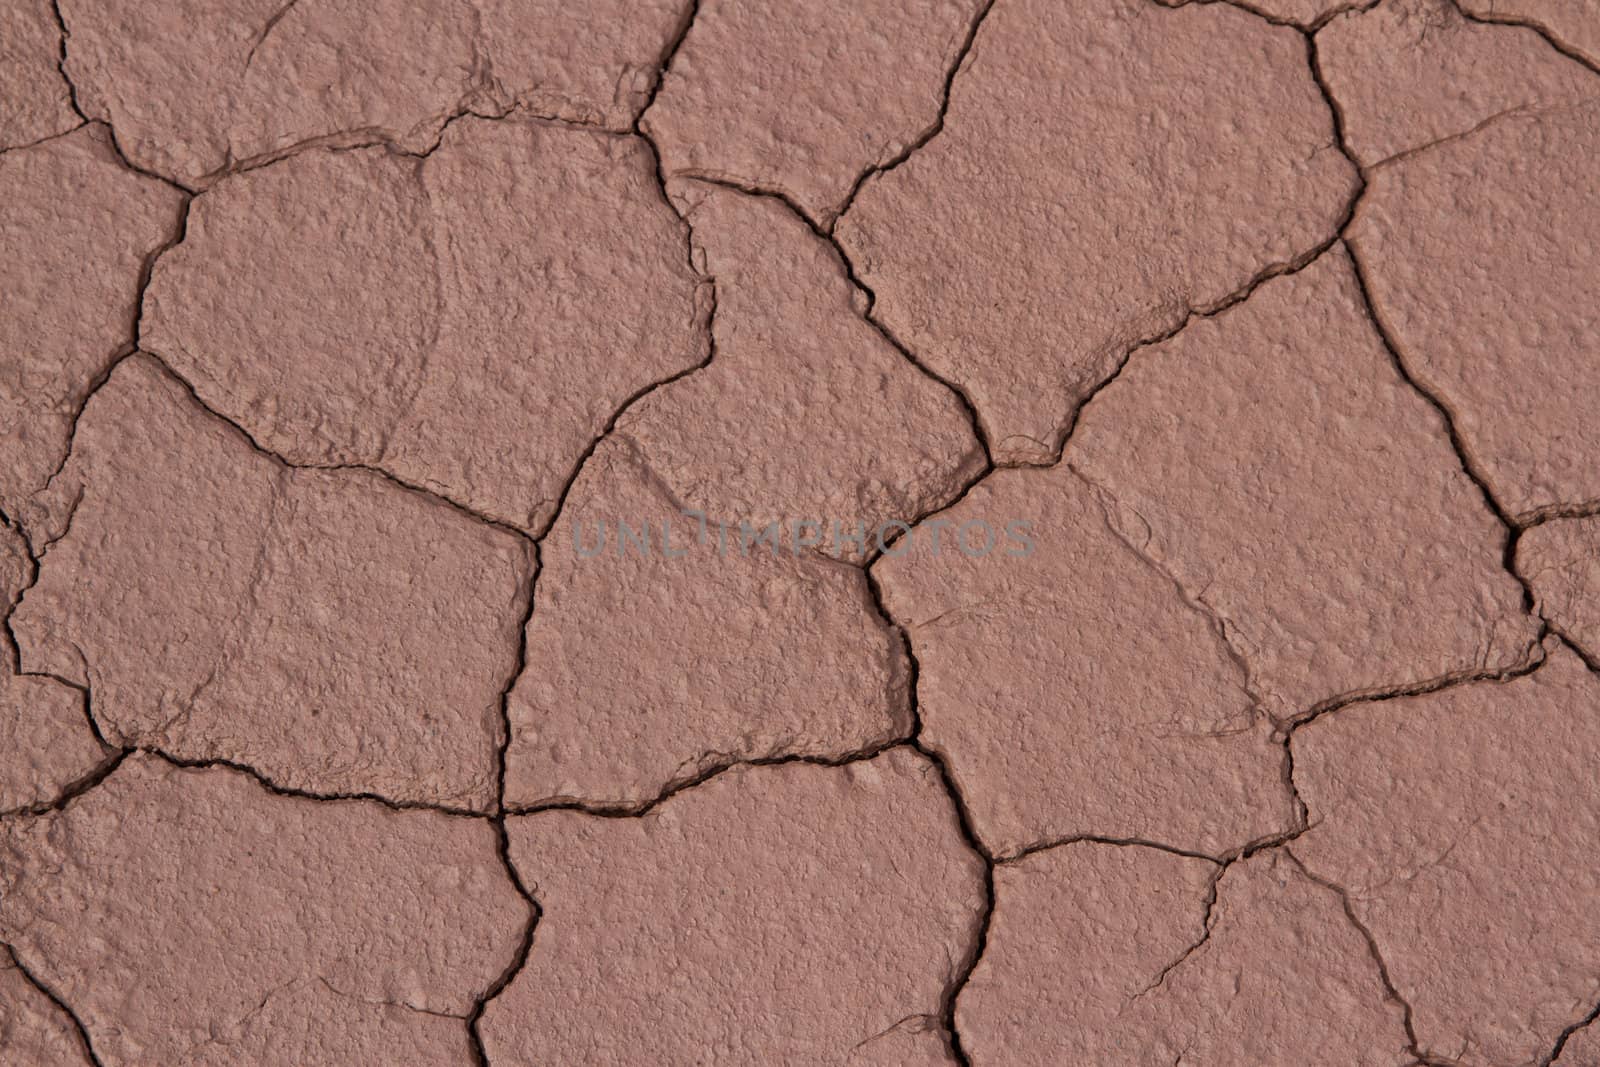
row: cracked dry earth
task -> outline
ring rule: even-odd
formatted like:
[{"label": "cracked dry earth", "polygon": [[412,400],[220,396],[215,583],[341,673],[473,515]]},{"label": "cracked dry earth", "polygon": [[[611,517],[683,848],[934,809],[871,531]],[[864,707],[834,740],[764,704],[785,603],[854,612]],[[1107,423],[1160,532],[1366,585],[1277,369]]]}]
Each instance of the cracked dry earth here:
[{"label": "cracked dry earth", "polygon": [[1600,1065],[1600,4],[1593,0],[853,0],[370,0],[3,0],[0,43],[0,1065],[304,1065]]}]

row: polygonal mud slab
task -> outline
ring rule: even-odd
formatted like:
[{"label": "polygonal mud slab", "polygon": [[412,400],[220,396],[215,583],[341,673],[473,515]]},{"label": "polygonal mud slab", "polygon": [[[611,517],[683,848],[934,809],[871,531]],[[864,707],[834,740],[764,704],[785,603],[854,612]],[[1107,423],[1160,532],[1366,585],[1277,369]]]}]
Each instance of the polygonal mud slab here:
[{"label": "polygonal mud slab", "polygon": [[1600,320],[1593,311],[1600,297],[1600,142],[1599,97],[1582,104],[1516,114],[1374,173],[1350,234],[1378,315],[1413,377],[1451,411],[1463,445],[1503,508],[1521,521],[1571,505],[1600,502],[1600,362]]},{"label": "polygonal mud slab", "polygon": [[372,793],[391,799],[487,810],[495,803],[496,753],[502,735],[500,695],[511,679],[532,569],[530,550],[521,540],[365,471],[295,470],[255,451],[230,425],[207,414],[146,356],[125,360],[89,402],[78,424],[72,457],[48,493],[30,506],[31,522],[53,542],[42,557],[39,577],[11,618],[26,670],[46,671],[93,690],[97,719],[114,745],[153,745],[186,760],[226,759],[250,765],[281,785],[321,793]]},{"label": "polygonal mud slab", "polygon": [[50,816],[0,822],[0,934],[26,966],[73,1007],[103,1064],[302,1065],[309,1063],[470,1063],[466,1018],[476,1001],[515,960],[529,915],[497,855],[495,830],[487,821],[423,811],[397,812],[370,801],[325,802],[273,795],[242,774],[225,769],[187,770],[136,754],[96,788]]},{"label": "polygonal mud slab", "polygon": [[997,869],[995,911],[983,956],[957,1002],[957,1024],[973,1062],[1042,1067],[1068,1063],[1129,1066],[1172,1063],[1233,1067],[1240,1064],[1325,1064],[1396,1067],[1410,1063],[1402,1007],[1386,994],[1381,973],[1359,930],[1347,920],[1338,893],[1311,880],[1289,859],[1271,850],[1230,866],[1210,890],[1215,865],[1138,846],[1076,843],[1031,856]]},{"label": "polygonal mud slab", "polygon": [[0,813],[50,804],[71,787],[87,779],[111,754],[96,739],[85,713],[84,694],[52,678],[15,677],[8,662],[0,668]]},{"label": "polygonal mud slab", "polygon": [[1593,68],[1600,68],[1600,22],[1592,0],[1461,0],[1462,9],[1473,16],[1489,21],[1520,23],[1539,28],[1562,49],[1582,57]]},{"label": "polygonal mud slab", "polygon": [[686,0],[587,0],[579,5],[550,0],[370,0],[360,3],[302,3],[297,0],[244,0],[229,4],[184,0],[152,6],[139,0],[60,0],[69,34],[66,69],[89,116],[111,122],[131,160],[150,170],[198,188],[228,169],[311,142],[356,144],[390,140],[413,152],[430,149],[448,120],[467,111],[500,114],[515,106],[529,113],[617,130],[627,129],[647,99],[661,60],[688,12]]},{"label": "polygonal mud slab", "polygon": [[1295,778],[1310,813],[1311,830],[1288,846],[1310,871],[1344,887],[1356,916],[1371,933],[1397,991],[1411,1005],[1413,1026],[1422,1052],[1469,1066],[1541,1062],[1566,1028],[1588,1017],[1600,995],[1600,873],[1592,859],[1600,833],[1600,801],[1594,789],[1594,768],[1600,760],[1600,680],[1566,649],[1555,643],[1537,671],[1509,682],[1462,685],[1433,694],[1349,706],[1311,723],[1294,734]]},{"label": "polygonal mud slab", "polygon": [[741,528],[687,519],[625,442],[608,439],[592,455],[568,498],[561,522],[544,544],[534,609],[527,628],[525,667],[506,701],[512,730],[507,756],[506,802],[515,808],[564,799],[629,808],[653,799],[664,789],[731,762],[796,754],[843,757],[909,734],[908,669],[897,634],[877,614],[860,570]]},{"label": "polygonal mud slab", "polygon": [[975,832],[993,854],[1005,856],[1048,841],[1087,835],[1151,840],[1219,856],[1294,826],[1295,810],[1284,780],[1284,751],[1211,616],[1115,531],[1105,510],[1111,503],[1064,464],[1048,471],[1005,470],[990,476],[954,507],[916,528],[873,567],[888,610],[906,629],[919,665],[917,692],[924,741],[944,754],[972,815]]},{"label": "polygonal mud slab", "polygon": [[528,964],[485,1012],[479,1027],[490,1062],[805,1064],[893,1065],[943,1062],[942,997],[974,943],[983,900],[983,864],[960,837],[956,813],[934,767],[909,749],[896,748],[872,760],[831,768],[800,764],[735,769],[632,820],[558,811],[510,819],[511,858],[543,908]]},{"label": "polygonal mud slab", "polygon": [[1136,352],[1124,372],[1087,407],[1065,458],[1110,500],[1109,515],[1124,537],[1212,615],[1251,675],[1254,691],[1272,715],[1285,719],[1351,696],[1497,672],[1524,664],[1536,654],[1537,622],[1523,611],[1521,587],[1501,566],[1505,534],[1452,450],[1444,419],[1400,376],[1367,314],[1349,259],[1332,250],[1302,272],[1264,283],[1247,301],[1210,319],[1194,322],[1173,340]]},{"label": "polygonal mud slab", "polygon": [[[1290,23],[1306,29],[1314,29],[1336,14],[1346,9],[1365,5],[1369,0],[1249,0],[1238,5],[1277,22]],[[1168,6],[1180,6],[1197,0],[1155,0]]]},{"label": "polygonal mud slab", "polygon": [[732,524],[815,523],[818,551],[858,561],[875,550],[876,535],[886,523],[908,522],[951,501],[983,469],[984,456],[957,395],[919,371],[861,315],[860,305],[836,252],[777,201],[694,183],[673,183],[701,256],[716,284],[715,357],[706,367],[643,398],[618,420],[617,432],[630,439],[677,499],[715,520]]},{"label": "polygonal mud slab", "polygon": [[755,3],[709,0],[698,5],[693,23],[641,125],[660,147],[669,174],[704,176],[783,193],[823,227],[830,226],[863,174],[891,161],[928,133],[938,121],[944,86],[979,13],[988,6],[983,0],[860,0],[846,5],[818,0]]},{"label": "polygonal mud slab", "polygon": [[141,274],[147,256],[178,236],[183,196],[175,189],[127,170],[117,160],[104,127],[92,126],[33,147],[0,155],[0,259],[7,267],[0,317],[0,486],[0,511],[17,516],[28,494],[41,490],[66,457],[73,420],[94,383],[133,342]]},{"label": "polygonal mud slab", "polygon": [[[111,755],[94,737],[81,692],[53,678],[17,676],[14,667],[16,656],[8,631],[0,634],[0,812],[52,803],[70,786],[86,778]],[[0,611],[7,616],[26,583],[32,580],[32,569],[21,534],[0,525]]]},{"label": "polygonal mud slab", "polygon": [[709,295],[689,267],[685,228],[661,195],[648,147],[640,139],[540,123],[467,121],[451,127],[439,151],[421,161],[372,149],[346,153],[315,152],[223,183],[197,201],[185,242],[162,260],[151,285],[143,343],[191,381],[206,404],[243,426],[263,446],[296,463],[372,465],[502,522],[536,533],[549,522],[578,461],[630,396],[705,359]]},{"label": "polygonal mud slab", "polygon": [[0,946],[0,1061],[20,1067],[90,1067],[91,1063],[70,1017],[33,984],[16,965],[9,949]]},{"label": "polygonal mud slab", "polygon": [[1600,1027],[1591,1022],[1575,1032],[1567,1039],[1559,1055],[1552,1063],[1552,1067],[1588,1067],[1593,1064],[1600,1064]]},{"label": "polygonal mud slab", "polygon": [[49,0],[10,0],[0,8],[0,150],[9,150],[67,132],[83,121],[73,110],[68,87],[58,67],[62,37]]},{"label": "polygonal mud slab", "polygon": [[1516,570],[1534,593],[1536,611],[1569,640],[1579,645],[1592,663],[1600,664],[1600,517],[1552,520],[1523,532],[1517,541]]},{"label": "polygonal mud slab", "polygon": [[1555,51],[1531,29],[1480,24],[1464,18],[1451,0],[1389,0],[1379,5],[1335,17],[1315,36],[1319,65],[1334,98],[1339,101],[1345,143],[1361,163],[1368,167],[1472,131],[1506,116],[1567,104],[1600,94],[1600,77]]},{"label": "polygonal mud slab", "polygon": [[983,423],[996,461],[1046,463],[1056,455],[1078,404],[1111,373],[1131,346],[1179,325],[1192,308],[1215,306],[1260,274],[1296,262],[1333,237],[1357,186],[1353,168],[1335,148],[1333,120],[1311,74],[1302,35],[1223,4],[1192,4],[1173,11],[1145,0],[1015,0],[997,5],[980,27],[966,66],[955,78],[944,130],[905,163],[869,181],[838,225],[839,240],[878,299],[874,314],[927,365],[965,390]]}]

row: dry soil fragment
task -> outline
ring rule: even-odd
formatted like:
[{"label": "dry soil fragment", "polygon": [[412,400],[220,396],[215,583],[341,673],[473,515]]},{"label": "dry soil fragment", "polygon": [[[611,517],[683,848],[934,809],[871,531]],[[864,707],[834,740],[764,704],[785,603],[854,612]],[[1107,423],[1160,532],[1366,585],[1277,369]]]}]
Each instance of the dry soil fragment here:
[{"label": "dry soil fragment", "polygon": [[668,172],[706,175],[785,193],[823,226],[830,225],[862,172],[890,161],[936,122],[947,76],[983,3],[979,0],[880,0],[788,2],[711,0],[701,4],[644,124],[659,146]]},{"label": "dry soil fragment", "polygon": [[1594,843],[1600,836],[1600,800],[1594,788],[1594,768],[1600,760],[1600,681],[1567,649],[1553,644],[1547,662],[1533,674],[1504,683],[1479,683],[1395,701],[1355,705],[1319,719],[1294,735],[1296,779],[1313,827],[1291,847],[1310,870],[1346,888],[1356,915],[1372,933],[1399,994],[1410,1003],[1421,1051],[1468,1065],[1531,1063],[1550,1051],[1562,1030],[1586,1017],[1600,993],[1600,870],[1594,863]]},{"label": "dry soil fragment", "polygon": [[65,456],[72,420],[92,384],[118,351],[131,343],[141,269],[147,255],[176,235],[183,195],[163,183],[133,173],[117,161],[102,127],[87,127],[62,138],[0,155],[0,259],[7,267],[4,296],[0,301],[0,472],[0,510],[16,516],[26,495],[41,488]]},{"label": "dry soil fragment", "polygon": [[1267,852],[1232,866],[1219,880],[1207,934],[1205,900],[1213,865],[1144,848],[1080,842],[1034,855],[996,871],[996,906],[983,957],[957,1003],[957,1026],[973,1062],[1042,1067],[1064,1064],[1284,1064],[1399,1065],[1408,1062],[1402,1009],[1388,999],[1363,937],[1347,920],[1337,894],[1312,882],[1288,860]]},{"label": "dry soil fragment", "polygon": [[1600,1064],[1600,1026],[1592,1022],[1571,1035],[1563,1046],[1560,1056],[1553,1061],[1552,1067],[1595,1067]]},{"label": "dry soil fragment", "polygon": [[1600,296],[1600,108],[1596,102],[1512,117],[1375,173],[1351,233],[1381,318],[1415,378],[1450,409],[1463,442],[1505,510],[1523,519],[1554,505],[1600,501],[1600,357],[1600,319],[1593,313]]},{"label": "dry soil fragment", "polygon": [[894,1064],[937,1061],[943,1038],[935,1024],[943,992],[970,950],[983,900],[981,861],[961,840],[953,806],[931,764],[907,748],[896,748],[874,759],[834,769],[802,764],[735,769],[667,801],[639,819],[612,819],[556,810],[509,821],[512,860],[543,908],[529,963],[482,1017],[481,1031],[490,1062],[689,1064]]},{"label": "dry soil fragment", "polygon": [[1350,164],[1335,150],[1331,116],[1310,75],[1301,35],[1223,4],[1167,9],[1143,0],[1021,0],[997,5],[980,29],[966,67],[955,81],[944,131],[900,166],[868,182],[838,228],[840,239],[879,300],[876,314],[918,357],[969,393],[1000,461],[1041,462],[1054,455],[1075,404],[1108,375],[1129,346],[1180,323],[1190,307],[1214,305],[1264,270],[1304,255],[1334,233],[1356,184]]},{"label": "dry soil fragment", "polygon": [[[53,679],[14,675],[14,653],[8,636],[0,632],[0,812],[50,802],[100,764],[108,755],[93,736],[79,692]],[[0,526],[0,612],[8,612],[31,573],[21,537],[8,527]],[[5,1050],[0,1033],[0,1051]]]},{"label": "dry soil fragment", "polygon": [[995,905],[984,952],[957,1002],[957,1023],[966,1049],[975,1063],[1058,1065],[1115,1062],[1118,1039],[1144,1042],[1121,1051],[1121,1056],[1153,1055],[1159,1036],[1115,1033],[1118,1014],[1205,934],[1206,900],[1217,865],[1151,848],[1081,842],[1048,849],[995,869]]},{"label": "dry soil fragment", "polygon": [[0,812],[49,803],[95,770],[109,755],[93,736],[79,692],[51,678],[13,676],[8,649],[4,650],[7,662],[0,666]]},{"label": "dry soil fragment", "polygon": [[915,368],[861,316],[837,254],[779,202],[691,183],[683,189],[695,238],[716,281],[715,358],[706,369],[650,394],[617,423],[682,502],[718,520],[762,526],[776,520],[793,533],[795,522],[812,522],[821,528],[799,532],[836,556],[859,559],[874,547],[873,535],[885,520],[912,520],[950,501],[983,465],[982,453],[956,395]]},{"label": "dry soil fragment", "polygon": [[1600,516],[1580,519],[1551,521],[1525,531],[1518,540],[1516,564],[1518,573],[1531,585],[1537,601],[1536,610],[1570,640],[1580,645],[1595,662],[1600,662]]},{"label": "dry soil fragment", "polygon": [[1581,55],[1595,66],[1600,66],[1600,11],[1592,0],[1461,0],[1461,7],[1468,13],[1485,19],[1521,22],[1542,28],[1560,45]]},{"label": "dry soil fragment", "polygon": [[198,0],[152,5],[139,0],[61,0],[70,37],[67,68],[87,114],[111,122],[132,161],[185,183],[203,185],[227,166],[323,138],[360,143],[383,137],[415,152],[431,147],[448,118],[464,110],[500,113],[513,105],[549,117],[625,130],[645,102],[661,57],[685,15],[683,0],[599,0],[577,4],[551,0],[387,0],[312,2],[249,0],[226,4]]},{"label": "dry soil fragment", "polygon": [[0,7],[0,150],[8,150],[66,132],[83,122],[72,109],[68,87],[58,67],[62,35],[48,0],[9,0]]},{"label": "dry soil fragment", "polygon": [[0,945],[0,1061],[15,1067],[89,1067],[90,1062],[70,1018],[27,979],[16,966],[8,949]]},{"label": "dry soil fragment", "polygon": [[40,526],[57,538],[13,619],[25,666],[93,686],[97,718],[114,744],[152,744],[186,759],[228,758],[254,766],[281,784],[319,792],[372,792],[394,799],[486,808],[493,803],[500,694],[515,666],[518,627],[532,570],[527,550],[517,539],[366,472],[293,471],[253,450],[232,428],[208,415],[142,355],[121,363],[80,419],[71,459],[45,501]]},{"label": "dry soil fragment", "polygon": [[370,801],[323,802],[273,795],[236,772],[183,770],[137,754],[100,785],[51,816],[0,823],[0,932],[26,966],[72,1006],[104,1064],[438,1064],[471,1062],[464,1016],[516,956],[528,912],[497,858],[495,832],[488,822],[427,812],[395,812]]},{"label": "dry soil fragment", "polygon": [[946,754],[984,845],[1005,856],[1047,840],[1086,834],[1155,840],[1192,850],[1221,853],[1291,827],[1295,810],[1282,781],[1283,752],[1210,618],[1113,532],[1097,494],[1064,464],[1047,471],[1000,470],[980,484],[953,509],[918,527],[875,567],[889,612],[907,628],[920,665],[918,692],[924,739]]},{"label": "dry soil fragment", "polygon": [[540,123],[467,121],[452,126],[439,150],[421,163],[376,149],[347,153],[312,152],[221,184],[197,202],[185,242],[162,260],[151,290],[144,344],[170,361],[209,405],[244,425],[261,444],[295,462],[372,464],[508,523],[535,530],[548,520],[576,462],[631,394],[704,359],[704,306],[688,260],[683,226],[661,196],[643,140]]},{"label": "dry soil fragment", "polygon": [[1265,283],[1244,303],[1213,318],[1195,321],[1173,340],[1141,351],[1085,411],[1066,459],[1110,495],[1112,517],[1128,539],[1220,619],[1230,644],[1250,667],[1256,691],[1273,715],[1287,717],[1331,699],[1519,665],[1532,657],[1536,624],[1522,609],[1522,590],[1500,564],[1504,533],[1451,449],[1442,419],[1399,375],[1364,309],[1348,258],[1335,250],[1298,274]]},{"label": "dry soil fragment", "polygon": [[[1334,12],[1374,1],[1372,0],[1242,0],[1235,5],[1274,20],[1288,22],[1304,28],[1311,28],[1319,25]],[[1157,0],[1169,6],[1180,6],[1184,3],[1203,3],[1209,0]],[[1229,2],[1229,0],[1217,0],[1217,2]]]},{"label": "dry soil fragment", "polygon": [[1600,79],[1554,50],[1531,29],[1483,25],[1464,19],[1450,0],[1390,0],[1369,9],[1335,18],[1316,36],[1320,66],[1343,116],[1346,143],[1365,167],[1464,133],[1506,115],[1600,95]]},{"label": "dry soil fragment", "polygon": [[[0,522],[0,617],[8,617],[11,609],[34,577],[33,564],[29,557],[26,543],[20,533],[10,525]],[[9,648],[3,650],[9,657]],[[6,640],[5,636],[0,636],[0,641]]]},{"label": "dry soil fragment", "polygon": [[665,786],[726,762],[793,753],[839,757],[905,734],[910,730],[906,667],[899,642],[876,614],[862,572],[852,567],[708,523],[704,532],[659,490],[653,477],[624,443],[608,438],[586,463],[551,537],[544,542],[535,608],[527,629],[526,666],[507,702],[513,731],[507,758],[506,801],[520,806],[563,797],[630,806],[654,798]]}]

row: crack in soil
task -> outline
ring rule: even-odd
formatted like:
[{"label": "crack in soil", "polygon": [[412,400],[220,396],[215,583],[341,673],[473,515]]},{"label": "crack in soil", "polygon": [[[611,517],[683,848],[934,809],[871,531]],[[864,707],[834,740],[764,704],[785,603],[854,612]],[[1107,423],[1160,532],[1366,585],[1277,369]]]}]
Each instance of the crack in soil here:
[{"label": "crack in soil", "polygon": [[17,970],[30,985],[53,1004],[70,1022],[82,1052],[93,1067],[104,1067],[90,1039],[87,1029],[79,1017],[52,987],[37,976],[19,957],[11,945],[0,941],[0,948],[3,948]]},{"label": "crack in soil", "polygon": [[[995,0],[985,0],[972,19],[954,60],[946,72],[940,96],[940,104],[936,117],[923,131],[887,162],[870,166],[858,175],[826,231],[826,236],[843,257],[843,251],[832,239],[838,221],[850,208],[867,181],[901,166],[943,131],[956,77],[968,65],[978,33],[995,4]],[[852,281],[871,297],[871,292],[856,280],[852,269]],[[804,212],[799,212],[803,218],[808,218]]]},{"label": "crack in soil", "polygon": [[1514,26],[1530,30],[1538,35],[1554,50],[1584,67],[1592,73],[1600,75],[1600,66],[1576,49],[1562,42],[1558,35],[1542,23],[1536,20],[1522,17],[1493,13],[1482,15],[1469,12],[1455,0],[1449,1],[1461,16],[1468,21],[1486,25]]},{"label": "crack in soil", "polygon": [[[1595,672],[1600,664],[1546,619],[1526,662],[1505,670],[1468,672],[1388,689],[1329,698],[1292,718],[1283,733],[1284,779],[1300,814],[1296,827],[1217,857],[1145,840],[1079,835],[1029,845],[1012,855],[996,857],[980,841],[948,755],[924,739],[917,689],[920,665],[909,631],[889,612],[872,568],[880,552],[859,563],[877,615],[899,638],[907,664],[910,731],[837,758],[795,754],[726,762],[672,782],[646,803],[618,807],[560,800],[514,809],[505,803],[506,758],[512,731],[508,705],[511,692],[527,667],[527,630],[537,605],[541,545],[554,529],[583,467],[628,410],[647,395],[707,367],[715,357],[716,280],[695,269],[693,226],[672,201],[658,146],[641,126],[701,8],[698,0],[687,6],[659,61],[650,91],[626,135],[640,138],[652,154],[658,192],[683,226],[687,259],[708,293],[705,357],[696,365],[644,386],[625,399],[575,462],[546,524],[530,533],[366,464],[296,464],[263,447],[238,423],[205,404],[188,381],[140,344],[146,294],[157,260],[184,240],[196,189],[131,163],[110,124],[87,116],[67,68],[69,30],[58,0],[51,4],[61,34],[57,68],[79,119],[104,126],[116,159],[130,171],[173,187],[184,193],[172,238],[143,257],[128,341],[90,382],[71,420],[66,447],[47,488],[69,463],[83,409],[122,361],[142,352],[184,389],[199,408],[231,426],[257,452],[290,469],[363,470],[529,543],[534,557],[519,628],[517,657],[499,700],[501,734],[495,759],[496,801],[491,814],[420,802],[396,801],[371,793],[325,794],[286,788],[247,764],[225,759],[184,759],[149,746],[109,746],[94,715],[89,687],[39,673],[81,693],[89,726],[108,751],[104,761],[49,802],[0,814],[33,816],[60,811],[114,773],[131,753],[142,752],[180,768],[229,768],[274,794],[321,802],[372,801],[394,810],[429,810],[454,817],[487,820],[495,827],[499,862],[530,911],[513,963],[477,998],[466,1021],[476,1063],[489,1064],[478,1028],[485,1009],[522,972],[533,950],[542,908],[511,862],[507,818],[547,810],[574,810],[604,818],[639,818],[670,798],[737,767],[803,763],[835,767],[875,757],[897,746],[910,746],[936,767],[965,844],[984,863],[984,902],[967,952],[945,990],[938,1017],[950,1054],[961,1064],[971,1063],[956,1024],[956,1003],[984,954],[994,913],[996,868],[1046,850],[1080,842],[1155,849],[1216,864],[1206,898],[1203,936],[1164,968],[1145,993],[1155,989],[1210,938],[1219,881],[1232,864],[1266,849],[1281,849],[1308,879],[1338,895],[1349,922],[1363,935],[1388,997],[1402,1008],[1410,1053],[1421,1063],[1433,1062],[1419,1050],[1409,1003],[1397,992],[1375,937],[1356,917],[1347,891],[1307,870],[1288,846],[1312,824],[1294,781],[1293,735],[1300,727],[1353,703],[1393,700],[1461,685],[1502,684],[1537,671],[1545,661],[1542,644],[1547,634],[1565,643]],[[1188,311],[1176,326],[1128,346],[1112,372],[1077,403],[1062,427],[1060,448],[1043,470],[1060,463],[1086,408],[1118,378],[1139,350],[1171,340],[1198,319],[1216,317],[1244,302],[1267,280],[1297,273],[1341,243],[1352,262],[1364,310],[1401,378],[1438,413],[1457,461],[1505,532],[1501,565],[1523,588],[1525,609],[1533,613],[1534,592],[1513,565],[1520,533],[1552,519],[1600,516],[1600,502],[1554,505],[1514,517],[1500,504],[1458,431],[1455,413],[1413,374],[1372,298],[1365,265],[1348,233],[1367,188],[1367,174],[1349,150],[1341,107],[1323,75],[1315,33],[1335,16],[1372,7],[1378,0],[1335,6],[1304,26],[1265,13],[1240,0],[1186,0],[1193,3],[1224,3],[1303,35],[1311,75],[1330,112],[1335,147],[1353,166],[1357,185],[1330,237],[1285,263],[1268,265],[1222,300]],[[943,131],[958,76],[970,63],[978,35],[995,2],[987,0],[972,19],[944,79],[938,114],[928,126],[889,161],[861,170],[831,225],[822,227],[784,193],[716,178],[693,179],[781,203],[834,252],[852,288],[866,299],[860,315],[912,366],[957,397],[984,457],[984,466],[948,502],[908,522],[912,527],[957,505],[998,468],[979,413],[965,389],[926,366],[874,313],[877,294],[864,282],[833,232],[867,182],[902,165]],[[487,116],[464,104],[442,120],[437,140],[424,152],[404,152],[372,130],[342,131],[229,165],[204,179],[206,184],[316,149],[343,151],[375,147],[422,159],[436,149],[449,125],[468,115],[494,120],[519,115],[588,128],[592,125],[534,115],[515,106]],[[3,626],[17,674],[23,674],[10,616],[35,581],[48,544],[37,549],[12,517],[0,515],[6,525],[22,533],[32,572],[5,610]],[[1599,75],[1600,68],[1535,20],[1496,15],[1481,16],[1459,11],[1470,22],[1523,27],[1539,34],[1552,48]],[[100,1067],[87,1030],[77,1015],[5,945],[19,972],[70,1019],[89,1060]],[[1542,1063],[1554,1062],[1571,1036],[1600,1018],[1600,1005],[1564,1031]],[[289,0],[258,34],[245,66],[274,27],[296,4]]]},{"label": "crack in soil", "polygon": [[1408,1041],[1407,1051],[1421,1062],[1428,1062],[1428,1057],[1421,1051],[1413,1022],[1413,1010],[1409,1002],[1399,993],[1390,976],[1390,972],[1375,938],[1367,927],[1356,915],[1348,892],[1342,887],[1311,872],[1294,854],[1291,848],[1285,847],[1284,853],[1301,873],[1310,881],[1336,894],[1340,900],[1346,918],[1364,939],[1372,960],[1376,967],[1387,996],[1400,1007],[1403,1013],[1403,1022]]}]

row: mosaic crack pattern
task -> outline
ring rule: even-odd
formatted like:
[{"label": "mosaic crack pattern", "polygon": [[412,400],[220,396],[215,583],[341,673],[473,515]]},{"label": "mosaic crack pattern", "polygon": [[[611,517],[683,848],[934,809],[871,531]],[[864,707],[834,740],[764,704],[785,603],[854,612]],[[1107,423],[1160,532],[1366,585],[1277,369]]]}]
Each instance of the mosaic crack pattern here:
[{"label": "mosaic crack pattern", "polygon": [[1600,11],[1591,0],[769,1],[14,0],[0,26],[0,1063],[21,1067],[240,1064],[1376,1065],[1594,1067],[1600,1063],[1600,676]]}]

